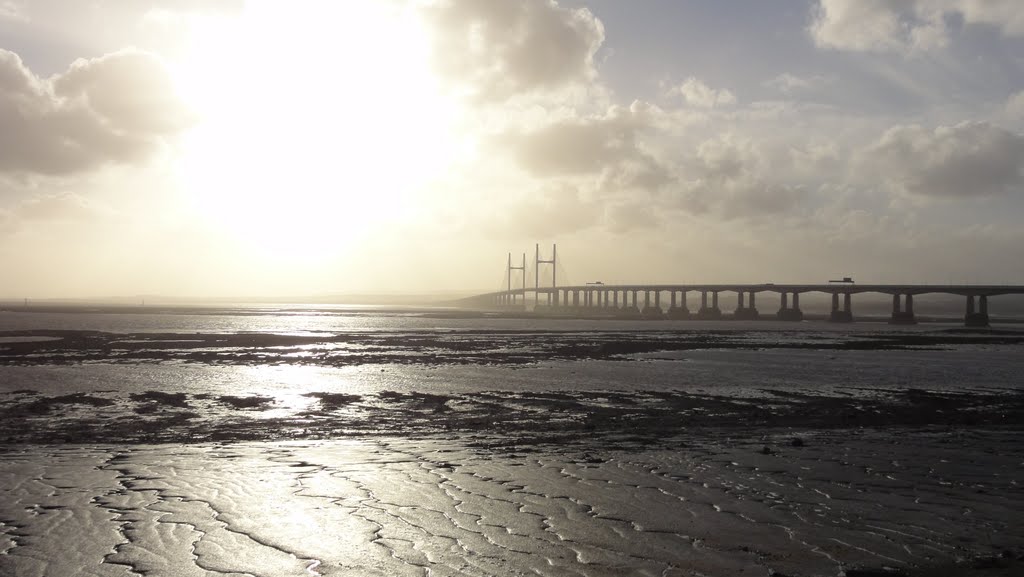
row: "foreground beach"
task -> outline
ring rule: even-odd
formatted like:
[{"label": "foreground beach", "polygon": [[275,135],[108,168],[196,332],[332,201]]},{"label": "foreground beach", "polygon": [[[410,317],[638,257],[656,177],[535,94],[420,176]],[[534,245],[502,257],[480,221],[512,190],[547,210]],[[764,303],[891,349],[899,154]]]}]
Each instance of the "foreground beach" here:
[{"label": "foreground beach", "polygon": [[1016,561],[1024,535],[1019,519],[1024,499],[1018,484],[1024,452],[1021,433],[990,431],[959,432],[918,430],[893,434],[855,431],[757,438],[674,438],[672,446],[492,447],[443,439],[393,439],[178,445],[6,446],[0,453],[1,574],[6,575],[472,575],[890,575],[931,568],[942,574],[1019,575]]},{"label": "foreground beach", "polygon": [[7,331],[0,351],[0,575],[47,576],[532,575],[756,575],[760,576],[1021,575],[1023,566],[1024,395],[1016,379],[1023,367],[1019,333],[867,329],[846,333],[806,326],[798,330],[539,331],[461,330],[304,334],[134,333],[53,330]]}]

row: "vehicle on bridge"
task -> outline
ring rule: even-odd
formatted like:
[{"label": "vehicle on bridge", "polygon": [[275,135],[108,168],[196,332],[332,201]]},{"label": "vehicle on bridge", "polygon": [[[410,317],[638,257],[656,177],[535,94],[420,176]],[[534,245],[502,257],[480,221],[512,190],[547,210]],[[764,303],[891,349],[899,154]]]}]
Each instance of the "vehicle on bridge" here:
[{"label": "vehicle on bridge", "polygon": [[827,282],[832,283],[840,283],[853,284],[856,282],[851,278],[853,277],[843,277],[842,279],[836,280],[830,280]]}]

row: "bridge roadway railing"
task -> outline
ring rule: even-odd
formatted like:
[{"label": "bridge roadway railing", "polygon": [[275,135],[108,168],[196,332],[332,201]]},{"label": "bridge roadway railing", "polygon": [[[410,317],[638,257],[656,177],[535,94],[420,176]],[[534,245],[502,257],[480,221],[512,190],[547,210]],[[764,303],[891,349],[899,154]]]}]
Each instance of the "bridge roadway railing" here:
[{"label": "bridge roadway railing", "polygon": [[[985,326],[989,324],[988,297],[1024,293],[1024,285],[908,285],[840,283],[816,284],[632,284],[616,285],[594,284],[569,286],[522,288],[477,295],[463,300],[464,304],[485,308],[527,310],[532,305],[534,313],[563,316],[580,315],[595,315],[638,318],[709,319],[731,318],[748,320],[762,318],[756,306],[756,294],[767,292],[780,294],[780,307],[773,317],[782,320],[802,321],[803,313],[800,307],[800,295],[806,293],[823,293],[832,295],[832,306],[829,320],[835,322],[852,322],[852,295],[862,293],[892,294],[893,304],[890,322],[896,324],[912,324],[916,322],[913,305],[914,296],[926,294],[945,294],[965,297],[964,323],[968,326]],[[721,292],[732,292],[737,294],[737,308],[729,315],[724,315],[718,305]],[[700,293],[700,303],[694,312],[690,308],[687,295],[692,292]],[[662,298],[663,293],[668,293],[669,307],[664,309]]]}]

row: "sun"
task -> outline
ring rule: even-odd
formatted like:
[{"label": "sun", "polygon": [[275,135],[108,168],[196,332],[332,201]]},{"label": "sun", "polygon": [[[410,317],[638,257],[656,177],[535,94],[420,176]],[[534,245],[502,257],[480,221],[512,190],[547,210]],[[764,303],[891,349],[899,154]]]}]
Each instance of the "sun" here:
[{"label": "sun", "polygon": [[430,68],[428,36],[413,6],[407,3],[373,2],[249,1],[240,17],[204,20],[193,25],[189,55],[173,69],[184,98],[194,106],[201,120],[184,141],[181,175],[191,201],[204,217],[254,249],[303,257],[315,257],[342,252],[373,228],[389,226],[417,212],[418,192],[448,166],[458,145],[452,128],[459,110],[454,100],[446,97]]}]

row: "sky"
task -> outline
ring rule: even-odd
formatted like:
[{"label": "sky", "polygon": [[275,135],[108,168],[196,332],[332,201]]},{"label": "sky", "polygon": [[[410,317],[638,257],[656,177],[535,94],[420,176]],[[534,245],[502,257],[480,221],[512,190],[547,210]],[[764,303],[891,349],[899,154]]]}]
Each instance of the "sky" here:
[{"label": "sky", "polygon": [[545,258],[557,242],[560,283],[820,282],[845,275],[869,283],[1024,283],[1024,9],[1018,0],[500,0],[271,1],[267,0],[0,0],[0,298],[92,298],[116,296],[237,297],[499,290],[509,252],[532,261],[537,242]]}]

